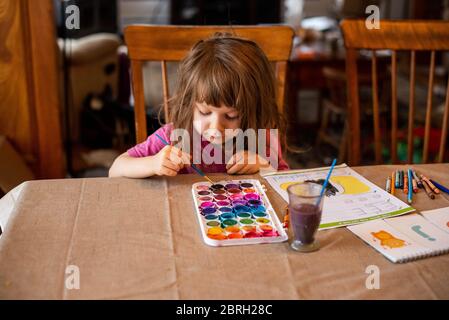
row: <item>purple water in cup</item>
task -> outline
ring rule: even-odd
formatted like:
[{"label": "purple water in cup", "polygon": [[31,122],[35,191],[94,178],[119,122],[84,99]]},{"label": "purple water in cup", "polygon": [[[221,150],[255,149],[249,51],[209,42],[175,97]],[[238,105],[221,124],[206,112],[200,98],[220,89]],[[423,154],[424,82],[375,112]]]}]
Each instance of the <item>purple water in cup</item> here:
[{"label": "purple water in cup", "polygon": [[322,185],[310,182],[301,182],[289,186],[287,190],[289,197],[289,214],[291,229],[293,232],[293,240],[291,243],[291,247],[295,250],[302,252],[311,252],[319,249],[319,243],[316,241],[315,236],[321,221],[323,201],[323,196],[320,200],[319,196],[321,191]]}]

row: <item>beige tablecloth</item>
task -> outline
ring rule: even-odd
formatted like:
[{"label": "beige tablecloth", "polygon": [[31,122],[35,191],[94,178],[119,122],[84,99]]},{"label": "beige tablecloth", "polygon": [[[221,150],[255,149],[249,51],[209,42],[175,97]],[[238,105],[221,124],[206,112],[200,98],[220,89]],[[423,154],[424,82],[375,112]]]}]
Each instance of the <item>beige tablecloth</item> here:
[{"label": "beige tablecloth", "polygon": [[[364,299],[369,298],[384,299],[449,298],[449,254],[403,264],[393,264],[350,232],[345,228],[321,231],[317,234],[323,248],[315,253],[303,254],[292,251],[287,243],[216,248],[205,245],[202,240],[197,220],[194,215],[191,188],[192,183],[200,181],[197,175],[181,175],[174,178],[155,178],[138,180],[119,178],[115,179],[101,178],[33,181],[25,183],[10,218],[4,234],[0,240],[0,298],[90,299],[95,298],[206,299],[308,299],[335,298]],[[392,166],[356,167],[354,169],[380,186],[384,185],[386,176],[396,167]],[[419,170],[445,185],[449,185],[449,164],[416,166]],[[449,196],[443,195],[432,201],[421,191],[415,198],[414,207],[423,210],[449,206]],[[380,268],[380,289],[368,290],[365,284],[368,274],[364,272],[371,264]],[[65,271],[70,264],[79,267],[80,289],[69,289],[66,285],[66,277],[74,275]],[[268,188],[267,194],[279,215],[283,216],[284,200],[262,179]],[[398,194],[404,201],[406,195]]]}]

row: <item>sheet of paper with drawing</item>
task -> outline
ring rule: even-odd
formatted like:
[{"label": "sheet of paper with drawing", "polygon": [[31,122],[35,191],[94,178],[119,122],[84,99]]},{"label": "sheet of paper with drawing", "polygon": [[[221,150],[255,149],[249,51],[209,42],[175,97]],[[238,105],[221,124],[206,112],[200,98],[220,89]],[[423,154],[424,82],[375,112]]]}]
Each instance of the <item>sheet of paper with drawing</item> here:
[{"label": "sheet of paper with drawing", "polygon": [[[383,220],[372,221],[354,226],[349,226],[348,229],[385,256],[391,261],[395,263],[401,263],[436,255],[440,255],[449,252],[449,234],[440,229],[429,220],[425,214],[414,214]],[[446,222],[449,218],[449,213],[447,210],[444,214]]]},{"label": "sheet of paper with drawing", "polygon": [[[345,164],[343,164],[335,167],[328,185],[325,198],[320,229],[326,229],[356,224],[372,220],[386,218],[396,216],[415,211],[412,207],[383,190],[360,175]],[[264,174],[263,176],[274,189],[288,202],[287,186],[297,182],[310,180],[323,183],[329,168],[316,168],[318,169],[296,170]]]}]

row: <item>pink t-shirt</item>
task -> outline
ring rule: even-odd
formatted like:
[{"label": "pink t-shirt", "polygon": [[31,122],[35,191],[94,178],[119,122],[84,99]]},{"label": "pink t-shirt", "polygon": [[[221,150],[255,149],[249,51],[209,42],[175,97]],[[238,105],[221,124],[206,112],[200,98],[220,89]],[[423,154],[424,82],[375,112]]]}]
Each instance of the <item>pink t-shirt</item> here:
[{"label": "pink t-shirt", "polygon": [[[127,150],[128,155],[132,157],[142,157],[151,156],[156,154],[166,146],[156,135],[156,133],[160,136],[166,141],[170,141],[170,136],[174,126],[170,123],[163,126],[157,130],[152,134],[143,142]],[[196,166],[206,173],[226,173],[226,164],[218,164],[214,163],[210,164],[200,163],[202,164],[196,164]],[[285,170],[289,169],[288,165],[282,157],[282,153],[279,147],[278,164],[278,170]],[[179,173],[195,173],[195,171],[189,166],[182,169]],[[203,140],[201,143],[202,150],[211,143]],[[213,156],[213,150],[212,153]]]}]

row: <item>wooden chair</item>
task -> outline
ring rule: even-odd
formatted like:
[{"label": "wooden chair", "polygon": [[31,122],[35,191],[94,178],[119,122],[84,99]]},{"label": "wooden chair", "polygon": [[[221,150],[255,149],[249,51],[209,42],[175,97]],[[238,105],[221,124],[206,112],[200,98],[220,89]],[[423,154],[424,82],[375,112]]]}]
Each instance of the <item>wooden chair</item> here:
[{"label": "wooden chair", "polygon": [[[420,51],[430,51],[430,68],[428,86],[423,153],[423,163],[429,162],[428,154],[431,123],[432,101],[434,83],[435,63],[436,52],[449,50],[449,22],[437,21],[380,21],[380,29],[366,29],[365,20],[344,20],[341,24],[346,50],[346,67],[349,116],[349,165],[360,165],[360,109],[358,87],[357,62],[358,50],[365,49],[372,50],[372,87],[375,157],[376,163],[382,163],[381,150],[381,138],[379,112],[379,105],[376,50],[388,49],[392,51],[391,60],[391,148],[392,162],[397,164],[397,132],[398,113],[397,102],[397,57],[398,51],[410,51],[410,78],[408,124],[407,145],[407,162],[412,164],[413,150],[413,134],[415,103],[415,83],[416,53]],[[449,80],[448,82],[444,114],[442,121],[442,134],[437,161],[442,162],[444,156],[448,130],[449,106]]]},{"label": "wooden chair", "polygon": [[200,40],[210,37],[216,32],[227,32],[256,42],[268,57],[269,61],[276,64],[275,72],[277,83],[277,106],[282,113],[284,109],[285,82],[287,67],[287,62],[290,56],[294,31],[288,26],[172,26],[137,25],[125,28],[125,38],[131,63],[133,90],[135,105],[136,143],[142,142],[147,138],[146,115],[144,96],[144,88],[142,72],[142,66],[145,61],[160,61],[162,70],[164,113],[165,121],[169,123],[169,110],[168,106],[169,92],[166,65],[166,61],[179,61],[183,59],[194,44]]}]

